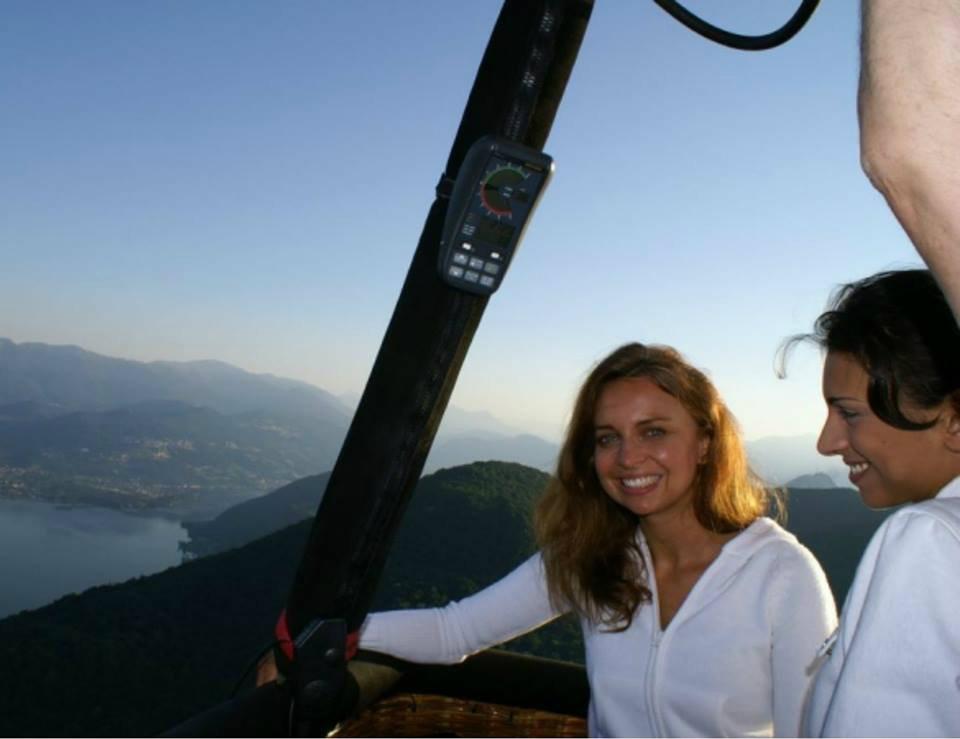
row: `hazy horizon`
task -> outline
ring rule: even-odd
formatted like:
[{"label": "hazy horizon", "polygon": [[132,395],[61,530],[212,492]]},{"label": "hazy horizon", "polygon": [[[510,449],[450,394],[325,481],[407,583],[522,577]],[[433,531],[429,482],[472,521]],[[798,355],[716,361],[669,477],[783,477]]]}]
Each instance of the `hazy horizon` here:
[{"label": "hazy horizon", "polygon": [[[83,407],[84,392],[95,402],[89,407],[106,410],[133,403],[135,407],[158,398],[198,405],[207,405],[219,414],[234,409],[284,412],[289,406],[275,395],[261,395],[261,386],[246,384],[236,386],[237,377],[228,380],[216,369],[208,368],[204,376],[220,377],[226,385],[213,398],[208,387],[200,393],[166,385],[152,386],[148,375],[131,382],[132,374],[120,384],[129,389],[114,397],[102,381],[105,371],[116,379],[126,376],[101,366],[89,376],[83,367],[90,363],[71,352],[50,356],[45,351],[32,360],[42,376],[48,377],[48,385],[37,398],[62,398],[68,413]],[[468,410],[451,403],[447,408],[438,430],[436,442],[425,467],[427,473],[440,467],[486,459],[501,459],[531,465],[550,472],[559,449],[560,438],[538,434],[536,430],[513,425],[487,410]],[[839,485],[844,486],[848,470],[837,457],[825,458],[816,453],[816,437],[812,434],[800,434],[746,438],[747,450],[755,470],[770,484],[783,485],[797,476],[825,472]],[[332,395],[326,388],[300,380],[294,381],[324,393],[323,405],[314,407],[319,422],[332,409],[344,421],[355,411],[360,399],[359,393]],[[170,362],[162,359],[154,361],[166,367],[182,365],[203,367],[211,363],[229,367],[242,374],[246,371],[215,359]],[[79,350],[85,354],[146,366],[152,364],[88,352],[77,345],[54,347],[48,344],[24,341],[28,345]],[[14,366],[13,388],[24,387],[23,362],[17,360],[14,348]],[[287,382],[290,378],[267,373],[252,376],[271,378],[266,387],[275,387],[275,381]],[[65,388],[57,378],[71,377],[71,387]],[[11,339],[0,337],[0,350]],[[241,398],[230,398],[235,395],[242,386]],[[503,446],[508,439],[514,443],[512,447]],[[69,363],[79,361],[74,371]],[[323,449],[314,449],[322,456]],[[328,405],[331,398],[336,406]]]},{"label": "hazy horizon", "polygon": [[[255,375],[302,382],[314,388],[327,392],[354,412],[362,396],[362,390],[335,393],[329,389],[310,381],[269,372],[256,372],[214,357],[172,360],[161,357],[153,359],[142,359],[112,355],[94,351],[77,344],[50,344],[46,342],[26,341],[17,341],[7,336],[0,336],[0,341],[9,340],[16,344],[36,344],[46,346],[76,348],[104,357],[147,364],[172,362],[178,364],[213,362],[224,364]],[[553,438],[537,434],[534,430],[513,425],[488,409],[467,409],[452,403],[448,406],[448,411],[454,411],[462,417],[489,418],[505,433],[526,434],[535,434],[553,442],[559,442],[563,435],[558,435]],[[799,434],[773,434],[754,438],[744,437],[746,441],[769,440],[795,440],[815,438],[815,434],[801,433]]]}]

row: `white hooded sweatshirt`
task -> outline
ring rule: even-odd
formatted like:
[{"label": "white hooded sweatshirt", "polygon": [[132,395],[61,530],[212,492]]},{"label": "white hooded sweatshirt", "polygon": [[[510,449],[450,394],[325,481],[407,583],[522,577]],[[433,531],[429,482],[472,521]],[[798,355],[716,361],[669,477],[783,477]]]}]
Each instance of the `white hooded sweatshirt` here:
[{"label": "white hooded sweatshirt", "polygon": [[843,609],[841,623],[837,633],[822,647],[825,661],[816,678],[803,727],[806,734],[813,736],[933,737],[960,736],[960,478],[956,478],[933,499],[903,507],[882,524],[872,538],[860,562]]},{"label": "white hooded sweatshirt", "polygon": [[[591,695],[588,723],[591,736],[796,736],[817,648],[836,625],[836,610],[825,576],[812,554],[773,521],[762,517],[728,542],[695,585],[665,630],[661,629],[655,578],[649,578],[654,602],[641,605],[627,631],[613,633],[587,621],[582,622]],[[441,608],[387,612],[369,615],[361,634],[360,647],[420,663],[456,663],[471,654],[528,632],[561,614],[550,606],[540,555],[535,555],[499,582],[470,597]],[[649,551],[641,536],[641,546],[648,573],[653,573]]]}]

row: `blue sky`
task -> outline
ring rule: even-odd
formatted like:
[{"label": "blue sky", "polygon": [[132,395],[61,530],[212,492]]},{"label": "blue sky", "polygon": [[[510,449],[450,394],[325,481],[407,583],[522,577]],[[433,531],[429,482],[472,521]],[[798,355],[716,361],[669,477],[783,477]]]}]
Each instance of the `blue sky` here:
[{"label": "blue sky", "polygon": [[[305,379],[337,394],[361,391],[392,310],[500,3],[495,1],[283,0],[168,0],[164,2],[5,0],[0,38],[0,337],[65,344],[137,360],[218,358],[249,370]],[[834,285],[885,268],[917,264],[910,243],[859,169],[855,107],[858,21],[856,0],[826,0],[801,35],[782,49],[758,54],[726,50],[688,32],[648,0],[602,0],[596,8],[546,150],[556,158],[557,172],[503,286],[488,306],[452,401],[465,409],[489,411],[516,428],[558,438],[577,387],[591,363],[625,340],[672,344],[710,373],[750,437],[814,433],[823,416],[817,352],[800,350],[785,382],[774,377],[773,356],[783,336],[808,329]],[[796,4],[777,0],[699,0],[688,5],[735,30],[758,33],[780,24]]]}]

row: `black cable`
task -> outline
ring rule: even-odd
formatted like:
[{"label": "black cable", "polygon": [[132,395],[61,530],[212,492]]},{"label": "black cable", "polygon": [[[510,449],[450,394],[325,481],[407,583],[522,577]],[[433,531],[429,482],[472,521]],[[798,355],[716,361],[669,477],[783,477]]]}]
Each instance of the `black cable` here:
[{"label": "black cable", "polygon": [[229,698],[234,698],[237,694],[250,673],[259,663],[266,653],[279,644],[279,640],[273,640],[265,645],[247,665],[244,669],[240,677],[229,694]]},{"label": "black cable", "polygon": [[752,36],[738,34],[727,31],[705,21],[674,0],[653,0],[661,8],[688,28],[710,40],[723,45],[741,50],[756,51],[771,49],[788,41],[801,30],[812,15],[820,0],[803,0],[794,15],[780,28],[770,33]]}]

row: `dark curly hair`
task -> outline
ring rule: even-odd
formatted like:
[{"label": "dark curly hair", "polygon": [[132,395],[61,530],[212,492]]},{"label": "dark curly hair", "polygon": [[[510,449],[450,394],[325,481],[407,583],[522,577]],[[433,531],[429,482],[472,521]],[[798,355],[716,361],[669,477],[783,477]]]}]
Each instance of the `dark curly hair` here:
[{"label": "dark curly hair", "polygon": [[860,364],[869,376],[867,399],[871,410],[885,423],[902,430],[922,430],[932,427],[937,421],[920,422],[907,417],[901,405],[904,399],[923,409],[934,409],[948,398],[960,413],[960,329],[942,292],[928,269],[882,272],[842,286],[831,297],[827,310],[818,317],[812,333],[792,336],[781,345],[780,376],[790,350],[797,342],[812,341],[828,351],[849,354]]}]

